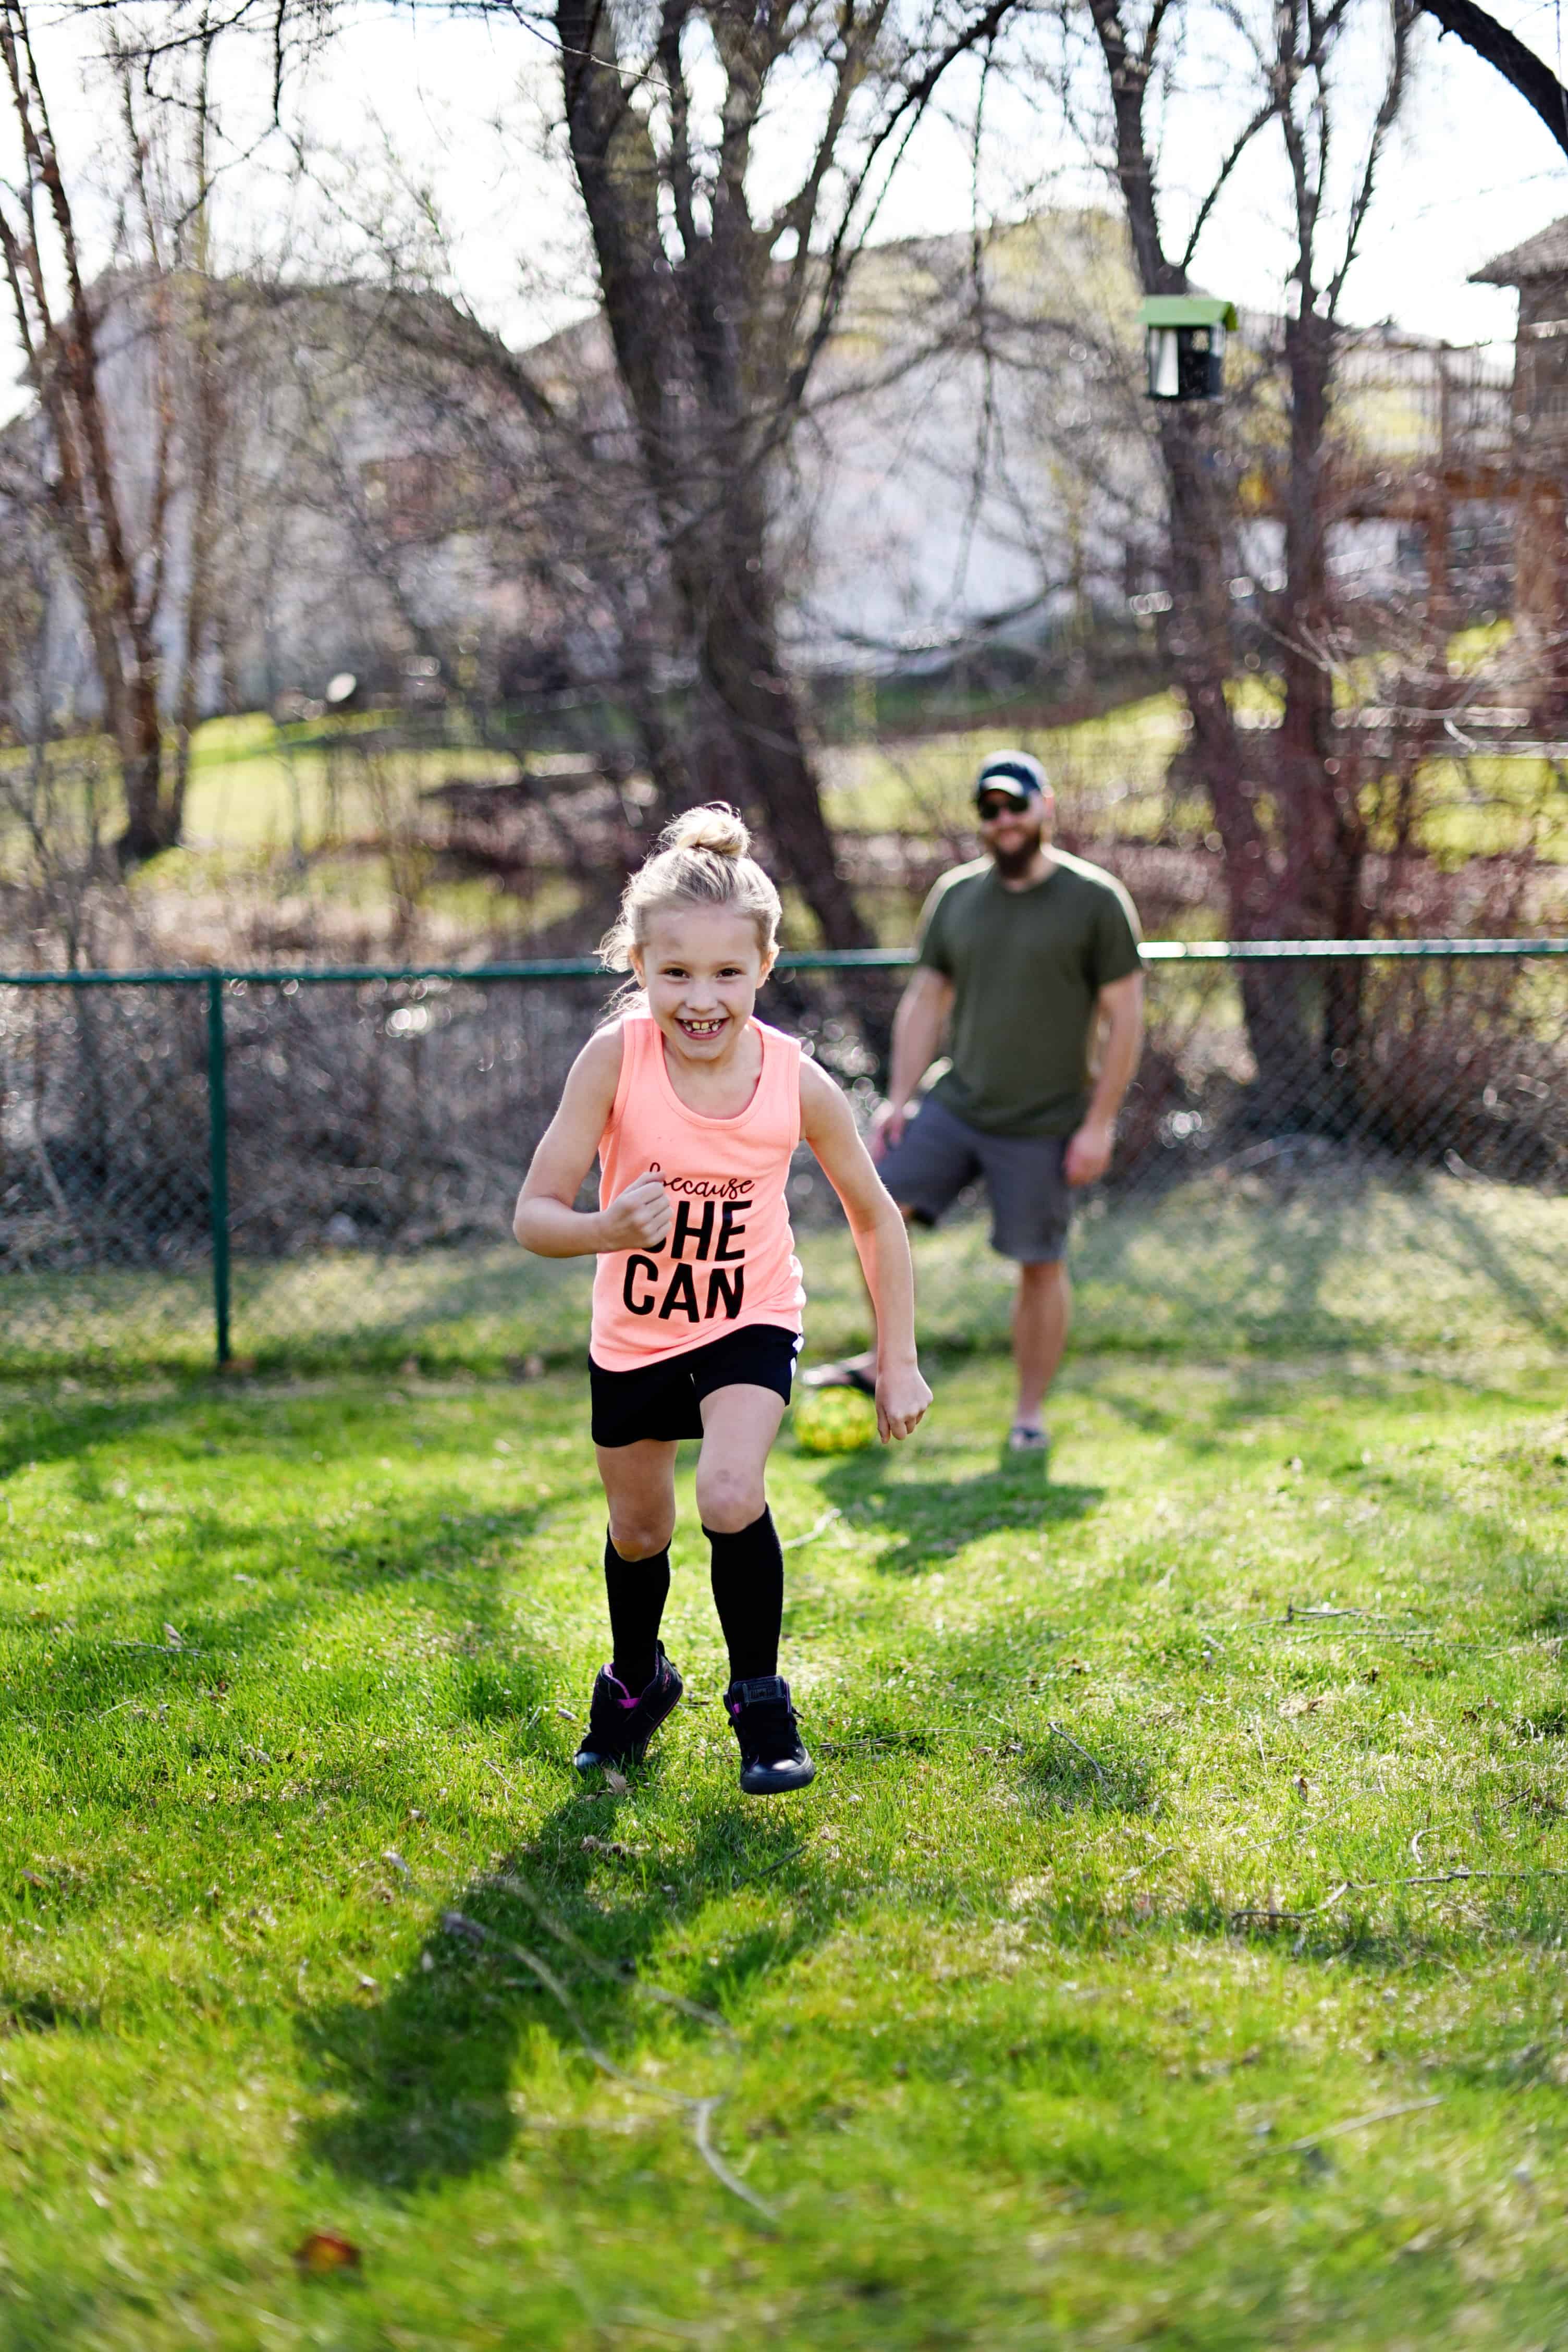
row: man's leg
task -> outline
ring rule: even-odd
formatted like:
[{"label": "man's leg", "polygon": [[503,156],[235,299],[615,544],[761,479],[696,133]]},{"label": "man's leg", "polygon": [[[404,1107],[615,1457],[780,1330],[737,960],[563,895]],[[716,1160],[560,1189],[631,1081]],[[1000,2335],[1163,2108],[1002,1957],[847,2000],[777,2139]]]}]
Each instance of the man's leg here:
[{"label": "man's leg", "polygon": [[1041,1425],[1041,1405],[1062,1360],[1070,1321],[1071,1292],[1065,1259],[1073,1198],[1065,1180],[1066,1139],[1058,1137],[988,1138],[985,1146],[985,1174],[993,1209],[992,1247],[1016,1263],[1018,1278],[1013,1315],[1013,1340],[1016,1389],[1010,1444],[1015,1451],[1045,1453],[1047,1443]]},{"label": "man's leg", "polygon": [[1020,1264],[1012,1325],[1016,1391],[1013,1427],[1034,1432],[1040,1428],[1043,1402],[1060,1364],[1071,1320],[1071,1288],[1065,1262],[1056,1261]]}]

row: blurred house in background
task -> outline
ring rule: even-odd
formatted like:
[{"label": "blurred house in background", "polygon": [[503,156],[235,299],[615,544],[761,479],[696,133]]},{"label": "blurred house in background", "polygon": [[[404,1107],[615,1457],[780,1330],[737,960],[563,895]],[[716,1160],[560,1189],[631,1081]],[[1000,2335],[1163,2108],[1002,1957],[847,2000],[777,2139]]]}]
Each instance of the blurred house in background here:
[{"label": "blurred house in background", "polygon": [[[616,690],[633,675],[650,694],[680,689],[689,672],[661,613],[659,539],[599,316],[515,354],[437,293],[236,279],[201,286],[121,272],[95,289],[107,412],[174,709],[186,661],[203,712],[320,696],[334,672],[353,672],[369,696],[416,702],[473,690],[492,701]],[[792,662],[818,677],[888,677],[993,694],[1077,691],[1148,656],[1167,592],[1163,504],[1142,383],[1135,285],[1120,226],[1108,213],[1047,212],[987,236],[899,241],[862,255],[793,443],[766,461],[779,472],[771,552]],[[1521,620],[1542,647],[1560,642],[1568,444],[1568,221],[1476,273],[1522,293],[1518,367],[1383,329],[1346,334],[1339,364],[1331,566],[1341,599],[1379,608],[1416,596],[1456,624],[1509,611],[1517,561]],[[49,438],[35,407],[0,433],[0,636],[18,689],[55,726],[96,715],[99,698],[85,602],[54,524]],[[1244,317],[1213,438],[1236,483],[1235,597],[1267,638],[1266,604],[1282,558],[1266,380],[1283,322]]]}]

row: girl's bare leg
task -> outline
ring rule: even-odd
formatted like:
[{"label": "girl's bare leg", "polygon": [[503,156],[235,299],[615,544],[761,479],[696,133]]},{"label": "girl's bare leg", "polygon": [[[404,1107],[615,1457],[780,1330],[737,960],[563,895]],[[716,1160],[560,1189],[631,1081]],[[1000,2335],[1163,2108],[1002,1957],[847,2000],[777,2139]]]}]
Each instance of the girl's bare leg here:
[{"label": "girl's bare leg", "polygon": [[596,1447],[597,1465],[607,1499],[611,1541],[624,1561],[653,1559],[668,1548],[675,1527],[674,1468],[677,1452],[676,1444],[645,1439],[621,1447]]},{"label": "girl's bare leg", "polygon": [[596,1447],[597,1461],[608,1504],[609,1538],[605,1556],[605,1578],[613,1645],[612,1672],[626,1691],[643,1692],[658,1671],[658,1634],[669,1588],[668,1546],[675,1521],[673,1478],[676,1444],[659,1441],[639,1441],[623,1447]]},{"label": "girl's bare leg", "polygon": [[765,1465],[784,1412],[784,1402],[773,1389],[739,1383],[713,1391],[700,1406],[704,1432],[696,1480],[698,1512],[703,1528],[728,1535],[749,1528],[766,1509]]}]

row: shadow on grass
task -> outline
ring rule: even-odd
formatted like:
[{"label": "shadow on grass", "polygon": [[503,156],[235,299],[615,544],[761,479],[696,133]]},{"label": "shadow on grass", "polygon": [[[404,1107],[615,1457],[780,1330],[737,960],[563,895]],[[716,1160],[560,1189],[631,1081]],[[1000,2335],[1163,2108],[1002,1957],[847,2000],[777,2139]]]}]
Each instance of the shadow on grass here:
[{"label": "shadow on grass", "polygon": [[1553,1270],[1553,1255],[1537,1246],[1531,1252],[1535,1265],[1510,1265],[1500,1246],[1497,1233],[1450,1192],[1427,1193],[1426,1204],[1448,1228],[1457,1244],[1456,1259],[1468,1270],[1479,1273],[1521,1324],[1561,1347],[1568,1338],[1568,1315],[1544,1298],[1542,1278]]},{"label": "shadow on grass", "polygon": [[[497,1577],[468,1564],[486,1549],[505,1552],[514,1577],[529,1539],[552,1507],[547,1500],[486,1511],[456,1508],[458,1491],[442,1487],[417,1508],[386,1507],[374,1528],[316,1554],[306,1576],[266,1532],[208,1511],[182,1543],[187,1558],[111,1608],[112,1632],[86,1626],[63,1632],[42,1612],[0,1611],[0,1632],[33,1636],[33,1650],[0,1687],[0,1717],[42,1717],[61,1730],[132,1702],[197,1697],[255,1672],[301,1632],[329,1632],[334,1612],[353,1607],[360,1596],[415,1589],[420,1607],[463,1627],[464,1714],[478,1723],[514,1716],[520,1704],[543,1703],[548,1677],[533,1665],[500,1600]],[[255,1567],[236,1593],[232,1562],[241,1558]],[[181,1639],[161,1646],[157,1635],[171,1624]],[[380,1666],[350,1671],[354,1686]],[[337,1676],[332,1672],[320,1685],[324,1703]]]},{"label": "shadow on grass", "polygon": [[0,1393],[0,1482],[23,1470],[51,1463],[79,1463],[79,1496],[85,1500],[100,1499],[101,1483],[89,1457],[106,1443],[135,1437],[160,1424],[174,1430],[183,1411],[192,1404],[209,1404],[223,1397],[213,1378],[186,1370],[183,1376],[158,1375],[158,1394],[130,1402],[95,1398],[67,1405],[44,1400],[33,1385],[8,1384]]},{"label": "shadow on grass", "polygon": [[879,1448],[837,1461],[821,1481],[821,1491],[859,1531],[894,1535],[897,1543],[880,1552],[876,1564],[881,1572],[907,1576],[945,1562],[953,1552],[986,1535],[1010,1529],[1023,1533],[1075,1521],[1089,1514],[1105,1497],[1102,1486],[1048,1483],[1038,1461],[1007,1455],[996,1470],[961,1478],[911,1477]]},{"label": "shadow on grass", "polygon": [[[1119,1205],[1082,1228],[1072,1263],[1086,1330],[1096,1328],[1109,1292],[1114,1311],[1140,1319],[1138,1302],[1154,1306],[1160,1320],[1149,1336],[1164,1344],[1202,1350],[1273,1342],[1298,1345],[1308,1332],[1315,1346],[1367,1345],[1377,1335],[1342,1318],[1328,1295],[1362,1203],[1372,1188],[1369,1171],[1360,1171],[1335,1193],[1319,1222],[1290,1221],[1288,1213],[1299,1195],[1295,1185],[1283,1186],[1247,1232],[1226,1232],[1216,1253],[1204,1211],[1182,1187],[1172,1187],[1157,1203]],[[1152,1238],[1163,1242],[1156,1280],[1138,1253]]]},{"label": "shadow on grass", "polygon": [[[315,2154],[343,2177],[410,2189],[490,2167],[505,2158],[521,2131],[592,2127],[520,2108],[510,2087],[522,2047],[546,2035],[560,2050],[563,2074],[576,2074],[586,2060],[585,2040],[634,2076],[639,2028],[658,2037],[663,2066],[650,2084],[649,2117],[681,2115],[656,2092],[722,2093],[733,2068],[732,2044],[719,2022],[648,2000],[637,1976],[675,1925],[696,1918],[709,1900],[759,1878],[779,1885],[804,1841],[799,1815],[738,1816],[728,1796],[700,1811],[692,1844],[675,1864],[679,1886],[640,1882],[606,1904],[602,1885],[616,1801],[574,1793],[548,1816],[530,1846],[457,1893],[437,1914],[412,1967],[375,2008],[343,2002],[303,2015],[297,2029],[317,2084],[336,2101],[310,2134]],[[704,2004],[731,2005],[763,1972],[800,1954],[827,1931],[829,1907],[799,1902],[784,1926],[767,1925],[726,1944],[723,1965],[702,1982]],[[557,1979],[556,1994],[521,1956],[526,1951]],[[577,2092],[563,2085],[562,2098],[574,2106]]]},{"label": "shadow on grass", "polygon": [[1054,1813],[1101,1811],[1121,1814],[1145,1812],[1152,1799],[1155,1772],[1150,1761],[1109,1738],[1102,1726],[1092,1735],[1096,1742],[1092,1752],[1067,1730],[1031,1734],[1024,1745],[1023,1780],[1026,1801],[1037,1811]]}]

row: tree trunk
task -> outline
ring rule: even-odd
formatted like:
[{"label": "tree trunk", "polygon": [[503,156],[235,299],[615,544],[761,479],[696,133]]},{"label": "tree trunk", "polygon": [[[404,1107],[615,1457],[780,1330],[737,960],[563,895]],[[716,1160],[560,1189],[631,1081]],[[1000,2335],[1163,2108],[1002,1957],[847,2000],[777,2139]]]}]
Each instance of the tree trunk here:
[{"label": "tree trunk", "polygon": [[594,241],[606,323],[661,530],[682,621],[729,751],[710,788],[762,812],[785,877],[797,887],[830,948],[858,948],[873,941],[841,874],[801,727],[793,686],[780,658],[768,571],[766,474],[777,458],[776,437],[748,415],[745,369],[739,357],[760,294],[747,286],[742,250],[752,235],[736,190],[727,190],[723,254],[708,256],[713,284],[700,283],[690,268],[679,288],[659,234],[659,171],[651,139],[623,89],[611,26],[594,0],[556,0],[566,113],[574,164]]},{"label": "tree trunk", "polygon": [[[1262,787],[1227,700],[1226,685],[1234,664],[1223,514],[1212,481],[1211,428],[1204,415],[1178,410],[1160,416],[1161,446],[1170,499],[1173,609],[1164,633],[1167,659],[1187,707],[1192,727],[1194,768],[1205,791],[1223,848],[1227,930],[1238,941],[1289,935],[1281,919],[1279,865],[1257,807]],[[1248,1043],[1258,1073],[1258,1114],[1267,1124],[1298,1116],[1311,1055],[1296,970],[1286,964],[1242,963],[1237,981]]]},{"label": "tree trunk", "polygon": [[163,792],[163,744],[155,679],[141,666],[131,677],[119,745],[126,821],[114,850],[122,872],[177,845],[179,835],[171,800]]},{"label": "tree trunk", "polygon": [[700,657],[704,682],[721,709],[725,736],[742,780],[737,794],[734,780],[719,773],[711,778],[711,790],[754,802],[763,813],[773,849],[785,872],[807,900],[828,948],[851,950],[873,943],[839,869],[836,845],[821,807],[816,781],[802,740],[792,685],[779,664],[769,616],[744,606],[760,601],[734,584],[711,597],[701,636]]},{"label": "tree trunk", "polygon": [[[1289,610],[1279,658],[1285,704],[1275,743],[1277,802],[1282,835],[1281,911],[1291,936],[1331,938],[1360,937],[1366,930],[1360,887],[1367,845],[1354,757],[1339,753],[1329,652],[1332,630],[1327,544],[1331,513],[1327,430],[1333,351],[1333,326],[1304,299],[1300,315],[1286,323],[1286,358],[1290,391],[1290,439],[1285,520]],[[1302,1066],[1300,1123],[1338,1129],[1355,1122],[1354,1066],[1360,1024],[1361,971],[1352,964],[1324,971],[1315,1069]]]}]

